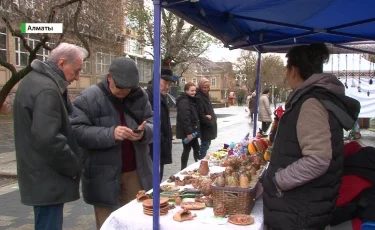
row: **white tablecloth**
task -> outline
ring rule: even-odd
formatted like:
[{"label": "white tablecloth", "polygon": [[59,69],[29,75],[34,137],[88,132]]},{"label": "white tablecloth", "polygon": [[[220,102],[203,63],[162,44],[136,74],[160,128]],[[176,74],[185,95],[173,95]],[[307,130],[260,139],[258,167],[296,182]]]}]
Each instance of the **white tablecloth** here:
[{"label": "white tablecloth", "polygon": [[[197,217],[189,221],[179,222],[173,221],[173,215],[177,212],[181,210],[180,205],[169,211],[167,215],[163,216],[160,216],[160,230],[189,230],[210,229],[214,228],[214,230],[230,229],[237,230],[245,229],[250,230],[259,230],[263,229],[263,202],[261,197],[255,203],[254,207],[251,213],[255,220],[254,224],[247,226],[240,226],[234,225],[228,222],[226,223],[221,223],[216,219],[213,218],[214,214],[212,208],[208,207],[202,210],[192,210],[191,212],[197,214]],[[145,215],[143,212],[142,204],[134,200],[120,208],[111,214],[104,223],[101,230],[153,230],[153,217]],[[213,173],[223,171],[223,167],[214,166],[210,168],[210,172]],[[196,162],[184,170],[192,170],[198,168],[200,162]],[[184,199],[184,201],[188,200],[192,201],[193,199]],[[161,184],[168,184],[166,181]],[[176,176],[180,176],[179,172]],[[189,185],[185,187],[192,187]]]}]

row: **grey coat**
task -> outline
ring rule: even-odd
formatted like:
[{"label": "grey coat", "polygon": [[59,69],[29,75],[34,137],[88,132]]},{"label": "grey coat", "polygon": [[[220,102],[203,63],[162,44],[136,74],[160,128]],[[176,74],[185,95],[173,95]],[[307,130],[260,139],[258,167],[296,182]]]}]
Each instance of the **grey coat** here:
[{"label": "grey coat", "polygon": [[270,108],[270,106],[269,99],[267,95],[263,94],[259,99],[259,107],[258,116],[258,120],[262,122],[272,122],[272,112]]},{"label": "grey coat", "polygon": [[69,118],[67,109],[70,102],[66,94],[67,82],[60,76],[48,65],[38,60],[34,60],[30,66],[34,69],[23,78],[18,88],[14,101],[14,124],[15,146],[16,151],[18,180],[22,203],[30,206],[59,204],[72,201],[79,199],[79,178],[81,170],[81,165],[79,161],[79,149],[73,131],[69,122]]},{"label": "grey coat", "polygon": [[[114,134],[114,129],[121,124],[119,113],[111,101],[111,96],[108,86],[107,80],[105,77],[101,80],[107,92],[105,93],[96,85],[90,86],[81,92],[74,101],[74,110],[71,122],[79,144],[84,149],[85,157],[84,169],[82,179],[82,189],[85,202],[94,205],[118,208],[120,204],[120,178],[122,166],[122,151],[121,142],[115,141]],[[140,121],[147,121],[144,133],[144,137],[139,141],[134,141],[133,144],[136,154],[136,166],[143,189],[148,190],[152,188],[152,161],[149,155],[149,148],[148,144],[152,142],[153,134],[152,116],[153,114],[146,92],[140,88],[135,89],[124,99],[124,103],[134,114]],[[129,115],[125,113],[125,118],[127,126],[132,129],[138,128],[138,124]]]}]

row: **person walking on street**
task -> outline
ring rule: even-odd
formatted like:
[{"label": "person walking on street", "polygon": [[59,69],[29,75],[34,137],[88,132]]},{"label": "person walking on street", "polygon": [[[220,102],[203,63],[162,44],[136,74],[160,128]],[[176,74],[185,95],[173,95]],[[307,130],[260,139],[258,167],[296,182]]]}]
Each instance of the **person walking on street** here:
[{"label": "person walking on street", "polygon": [[[196,96],[196,87],[194,83],[189,82],[184,85],[184,92],[181,96],[177,98],[176,102],[177,108],[176,138],[182,139],[183,151],[181,157],[181,170],[187,167],[187,165],[191,148],[193,148],[193,155],[196,162],[202,158],[200,155],[200,148],[198,140],[200,132],[200,123],[196,101],[195,94]],[[186,137],[189,143],[183,142]],[[198,134],[194,138],[194,133]]]},{"label": "person walking on street", "polygon": [[254,120],[254,115],[256,108],[256,94],[257,93],[253,92],[249,101],[248,105],[250,113],[249,114],[251,118],[251,122],[255,121]]},{"label": "person walking on street", "polygon": [[269,165],[262,182],[263,187],[264,221],[267,229],[287,230],[298,229],[324,230],[330,223],[333,210],[335,209],[343,172],[344,150],[343,129],[350,130],[358,116],[360,109],[360,103],[355,99],[345,96],[345,87],[336,76],[323,72],[323,64],[329,60],[329,51],[325,44],[313,44],[293,47],[287,54],[286,81],[293,90],[286,103],[286,110],[281,116],[274,142]]},{"label": "person walking on street", "polygon": [[266,135],[267,132],[272,122],[272,112],[270,108],[269,96],[270,90],[267,88],[265,88],[262,93],[262,95],[259,100],[259,109],[258,120],[262,122],[262,126],[261,131],[262,129],[262,134]]},{"label": "person walking on street", "polygon": [[[168,105],[166,96],[172,83],[176,82],[173,78],[173,73],[171,69],[161,68],[160,90],[161,96],[160,117],[160,126],[161,124],[160,133],[160,181],[162,181],[164,169],[164,164],[172,164],[172,135],[173,137],[170,119],[170,113]],[[148,95],[149,101],[153,110],[153,86],[151,81],[148,86],[146,91]],[[153,144],[149,144],[151,159],[153,156]]]},{"label": "person walking on street", "polygon": [[82,166],[79,148],[69,121],[69,114],[72,109],[67,89],[68,85],[79,78],[83,63],[88,54],[87,50],[72,44],[62,43],[52,50],[46,62],[36,59],[31,64],[32,70],[21,81],[15,96],[13,109],[14,121],[14,133],[18,183],[21,196],[21,203],[34,207],[35,230],[61,230],[63,226],[63,211],[64,203],[74,201],[80,198],[79,191],[79,184]]},{"label": "person walking on street", "polygon": [[153,135],[153,115],[147,94],[139,85],[139,74],[135,63],[131,58],[120,57],[112,61],[107,74],[100,82],[85,89],[77,96],[74,102],[74,111],[71,122],[79,144],[83,149],[86,156],[82,179],[82,190],[84,201],[94,206],[95,216],[97,229],[99,229],[111,212],[133,200],[139,190],[148,190],[152,188],[152,162],[149,152],[149,145],[152,141]]},{"label": "person walking on street", "polygon": [[198,112],[200,123],[200,132],[201,130],[200,137],[201,141],[200,150],[200,154],[202,158],[206,156],[208,150],[211,144],[211,140],[215,139],[217,136],[217,117],[212,106],[210,98],[209,99],[210,83],[207,78],[201,78],[198,83],[199,88],[197,90],[196,97]]}]

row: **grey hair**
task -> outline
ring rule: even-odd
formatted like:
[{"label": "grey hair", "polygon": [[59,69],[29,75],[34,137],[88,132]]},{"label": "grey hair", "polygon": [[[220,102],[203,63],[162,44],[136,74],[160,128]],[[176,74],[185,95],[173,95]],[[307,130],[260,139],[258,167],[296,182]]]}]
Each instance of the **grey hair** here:
[{"label": "grey hair", "polygon": [[57,63],[60,58],[64,58],[69,62],[74,61],[75,59],[79,57],[83,60],[88,56],[88,51],[85,49],[79,46],[73,44],[65,43],[60,43],[57,47],[53,49],[48,57],[47,61],[49,61]]}]

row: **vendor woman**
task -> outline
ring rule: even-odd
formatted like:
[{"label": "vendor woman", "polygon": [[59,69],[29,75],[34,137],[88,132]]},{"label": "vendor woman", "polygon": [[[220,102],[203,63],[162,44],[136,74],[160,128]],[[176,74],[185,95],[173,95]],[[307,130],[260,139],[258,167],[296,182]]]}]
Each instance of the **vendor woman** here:
[{"label": "vendor woman", "polygon": [[331,214],[335,206],[339,188],[344,156],[343,129],[350,129],[358,116],[360,108],[359,102],[346,96],[344,86],[334,75],[323,73],[323,64],[329,60],[329,51],[323,43],[293,47],[287,54],[286,81],[293,90],[286,103],[286,110],[280,120],[274,143],[269,167],[263,181],[264,193],[264,222],[268,230],[290,230],[299,229],[320,230],[329,225]]}]

